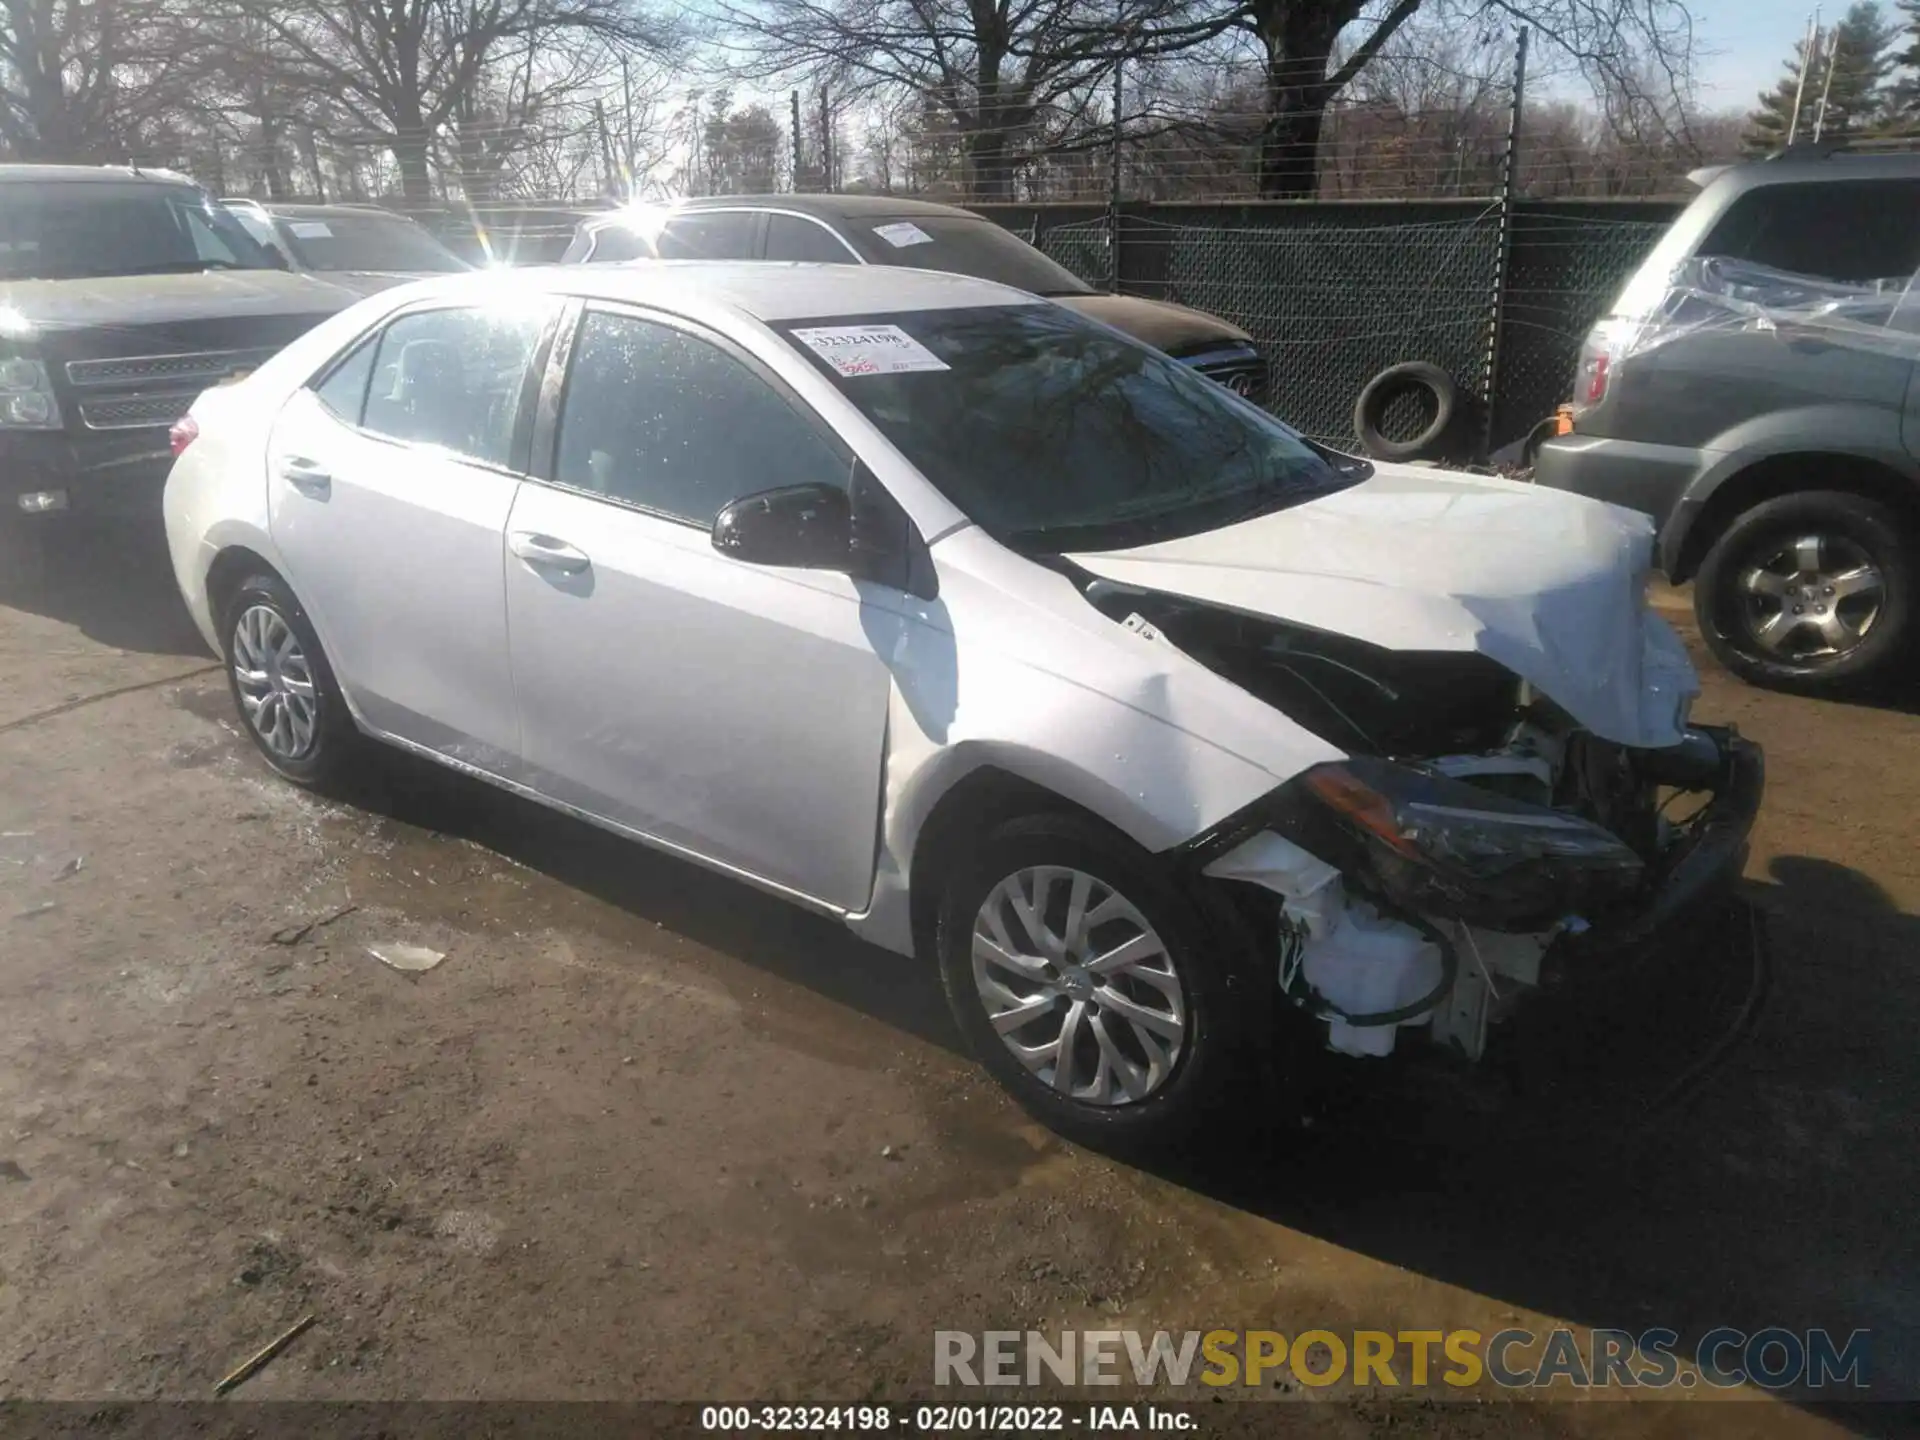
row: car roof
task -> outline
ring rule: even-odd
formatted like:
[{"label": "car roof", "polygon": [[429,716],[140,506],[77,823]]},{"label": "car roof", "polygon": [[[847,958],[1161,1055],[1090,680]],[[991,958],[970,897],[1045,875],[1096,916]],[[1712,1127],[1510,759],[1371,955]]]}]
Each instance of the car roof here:
[{"label": "car roof", "polygon": [[156,169],[140,169],[130,166],[91,166],[40,164],[0,164],[0,183],[126,183],[130,181],[179,186],[191,186],[195,183],[188,177],[173,171]]},{"label": "car roof", "polygon": [[703,310],[728,311],[767,323],[981,306],[1046,304],[1032,294],[990,281],[940,271],[807,263],[710,261],[645,261],[591,266],[552,266],[477,272],[426,281],[406,288],[409,295],[455,298],[473,290],[482,296],[528,290],[633,303],[696,314]]},{"label": "car roof", "polygon": [[1842,145],[1805,144],[1792,147],[1770,156],[1717,169],[1710,175],[1701,174],[1702,184],[1718,183],[1741,190],[1779,184],[1813,184],[1882,179],[1920,178],[1920,150],[1849,149]]},{"label": "car roof", "polygon": [[[956,206],[889,195],[855,194],[762,194],[700,197],[663,202],[657,206],[638,203],[631,209],[678,213],[686,211],[722,209],[781,210],[827,220],[855,221],[882,218],[938,217],[943,216],[974,220],[982,218],[972,212]],[[605,216],[595,216],[586,223],[597,227],[609,222],[620,223],[624,212],[617,211]]]}]

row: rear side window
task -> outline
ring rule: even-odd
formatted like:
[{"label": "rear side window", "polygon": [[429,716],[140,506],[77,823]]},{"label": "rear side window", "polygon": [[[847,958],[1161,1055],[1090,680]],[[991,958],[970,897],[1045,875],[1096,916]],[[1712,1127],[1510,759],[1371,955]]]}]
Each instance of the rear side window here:
[{"label": "rear side window", "polygon": [[755,237],[760,217],[757,212],[743,211],[682,214],[669,220],[662,229],[656,242],[659,258],[666,259],[744,260],[755,258]]},{"label": "rear side window", "polygon": [[652,250],[643,237],[634,231],[618,225],[610,225],[593,232],[590,244],[577,247],[580,253],[573,258],[589,260],[593,263],[617,263],[652,258]]},{"label": "rear side window", "polygon": [[1775,184],[1750,191],[1735,200],[1698,249],[1701,256],[1728,258],[1838,281],[1858,282],[1911,276],[1920,266],[1920,180],[1879,180],[1805,184]]},{"label": "rear side window", "polygon": [[775,213],[770,215],[765,258],[774,261],[829,263],[856,263],[855,258],[838,238],[823,226],[811,220],[789,215]]},{"label": "rear side window", "polygon": [[335,416],[348,423],[358,425],[361,421],[378,342],[377,337],[364,340],[313,389],[317,397]]},{"label": "rear side window", "polygon": [[491,465],[508,467],[528,369],[549,313],[547,305],[431,310],[399,317],[380,335],[362,421],[365,428],[397,440],[438,448]]},{"label": "rear side window", "polygon": [[589,311],[575,346],[560,419],[556,478],[561,484],[624,501],[675,519],[705,526],[731,501],[777,487],[812,482],[847,485],[852,461],[838,453],[812,418],[801,413],[751,366],[705,339],[643,319]]}]

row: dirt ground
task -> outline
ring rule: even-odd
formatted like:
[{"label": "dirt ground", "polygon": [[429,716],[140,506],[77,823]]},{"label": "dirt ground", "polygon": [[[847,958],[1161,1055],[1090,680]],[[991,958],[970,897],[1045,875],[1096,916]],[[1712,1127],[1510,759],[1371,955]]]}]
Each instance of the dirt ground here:
[{"label": "dirt ground", "polygon": [[[249,1399],[928,1399],[934,1329],[1383,1329],[1584,1325],[1871,1330],[1874,1394],[1920,1398],[1920,1160],[1914,1117],[1920,1097],[1920,709],[1822,704],[1758,693],[1708,669],[1701,717],[1736,723],[1767,746],[1771,789],[1742,896],[1718,924],[1611,986],[1587,1025],[1533,1049],[1526,1096],[1496,1109],[1430,1079],[1383,1081],[1301,1133],[1260,1123],[1300,1097],[1250,1095],[1244,1148],[1156,1174],[1060,1143],[1022,1117],[960,1053],[931,974],[748,890],[398,756],[372,770],[350,803],[318,800],[272,779],[241,736],[149,537],[68,552],[45,587],[0,589],[0,1400],[193,1397],[301,1314],[316,1324],[239,1393]],[[1273,1392],[1275,1423],[1328,1435],[1696,1433],[1707,1404],[1409,1405],[1337,1390]],[[1832,1413],[1761,1400],[1710,1409],[1738,1434],[1899,1429],[1891,1406]],[[383,941],[431,945],[448,958],[429,974],[397,974],[366,953]]]}]

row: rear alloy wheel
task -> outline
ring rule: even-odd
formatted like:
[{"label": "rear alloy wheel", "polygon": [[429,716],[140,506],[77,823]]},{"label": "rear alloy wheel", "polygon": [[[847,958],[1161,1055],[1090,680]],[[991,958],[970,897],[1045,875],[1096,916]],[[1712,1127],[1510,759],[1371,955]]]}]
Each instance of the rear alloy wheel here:
[{"label": "rear alloy wheel", "polygon": [[276,772],[295,783],[317,788],[335,779],[359,738],[310,622],[287,586],[276,576],[261,573],[243,582],[227,600],[223,625],[229,683],[239,715],[257,749]]},{"label": "rear alloy wheel", "polygon": [[[1208,924],[1199,905],[1174,882],[1164,863],[1090,820],[1044,813],[1010,821],[985,834],[944,885],[937,936],[943,981],[954,1018],[979,1061],[1035,1116],[1067,1137],[1101,1148],[1163,1150],[1206,1130],[1210,1121],[1224,1117],[1236,1086],[1255,1079],[1260,1047],[1273,1039],[1261,1021],[1272,1016],[1273,977],[1252,961],[1241,936]],[[1257,1104],[1251,1084],[1242,1099]]]},{"label": "rear alloy wheel", "polygon": [[1718,658],[1736,673],[1758,684],[1815,693],[1868,682],[1905,646],[1912,602],[1912,544],[1892,511],[1868,498],[1834,491],[1782,496],[1739,517],[1709,552],[1696,581],[1695,603],[1704,636]]}]

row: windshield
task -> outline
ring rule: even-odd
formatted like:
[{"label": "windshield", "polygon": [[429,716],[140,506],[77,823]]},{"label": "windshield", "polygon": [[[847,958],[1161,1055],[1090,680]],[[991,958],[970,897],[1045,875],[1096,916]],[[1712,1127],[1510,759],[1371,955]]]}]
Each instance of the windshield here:
[{"label": "windshield", "polygon": [[1028,304],[797,321],[779,327],[949,500],[996,539],[1029,553],[1121,548],[1199,533],[1316,497],[1360,479],[1364,469],[1338,470],[1286,426],[1188,367],[1055,305]]},{"label": "windshield", "polygon": [[66,182],[10,182],[0,188],[0,280],[67,279],[105,276],[189,272],[202,269],[280,269],[270,252],[247,233],[229,211],[198,190],[181,184],[87,181]]},{"label": "windshield", "polygon": [[378,271],[408,273],[438,273],[471,269],[423,228],[401,217],[328,215],[323,218],[275,217],[276,230],[303,268],[319,271]]},{"label": "windshield", "polygon": [[910,217],[863,216],[843,218],[836,226],[870,263],[938,270],[989,280],[1041,295],[1092,294],[1090,286],[1014,234],[988,220],[965,216],[918,215]]}]

